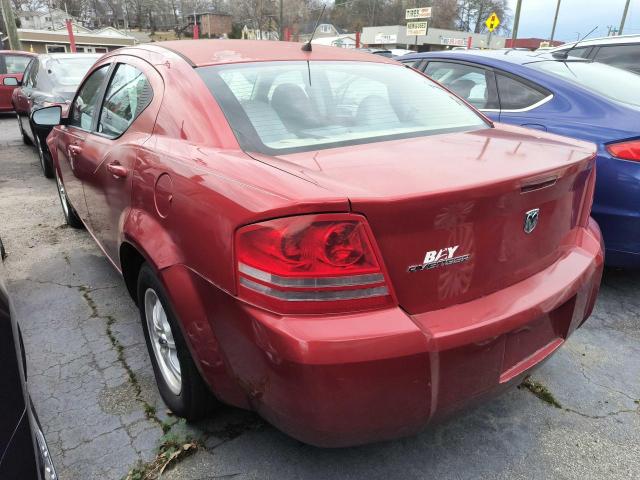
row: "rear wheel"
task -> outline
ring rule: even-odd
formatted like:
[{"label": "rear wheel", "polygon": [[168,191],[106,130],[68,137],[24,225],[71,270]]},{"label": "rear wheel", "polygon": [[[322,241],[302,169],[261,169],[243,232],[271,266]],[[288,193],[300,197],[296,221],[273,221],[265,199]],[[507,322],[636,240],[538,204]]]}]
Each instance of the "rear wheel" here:
[{"label": "rear wheel", "polygon": [[46,146],[42,144],[42,141],[37,133],[34,133],[34,136],[40,163],[43,173],[46,178],[53,178],[54,174],[52,162],[52,159],[50,155]]},{"label": "rear wheel", "polygon": [[195,365],[181,332],[177,319],[174,314],[163,286],[149,265],[145,263],[141,268],[138,279],[137,296],[144,333],[158,388],[166,405],[177,415],[191,421],[204,417],[215,402]]},{"label": "rear wheel", "polygon": [[57,170],[55,170],[55,176],[57,188],[62,208],[66,223],[71,227],[80,229],[84,226],[80,218],[73,207],[70,203],[68,199],[64,185],[61,180],[59,174]]}]

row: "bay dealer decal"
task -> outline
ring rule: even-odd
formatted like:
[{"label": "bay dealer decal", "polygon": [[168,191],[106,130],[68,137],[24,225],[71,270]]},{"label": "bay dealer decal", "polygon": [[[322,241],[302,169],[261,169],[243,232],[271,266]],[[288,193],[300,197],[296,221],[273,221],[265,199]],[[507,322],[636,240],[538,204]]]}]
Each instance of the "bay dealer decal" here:
[{"label": "bay dealer decal", "polygon": [[469,260],[471,254],[467,254],[455,256],[458,249],[459,245],[448,247],[446,247],[439,250],[435,250],[427,251],[422,264],[409,266],[408,268],[408,272],[417,272],[425,270],[429,270],[440,267],[461,263]]}]

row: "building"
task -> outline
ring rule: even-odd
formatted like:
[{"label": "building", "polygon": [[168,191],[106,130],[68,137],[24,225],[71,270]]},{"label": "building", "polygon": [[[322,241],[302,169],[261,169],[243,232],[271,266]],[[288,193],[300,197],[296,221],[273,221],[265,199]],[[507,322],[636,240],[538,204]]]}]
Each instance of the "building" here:
[{"label": "building", "polygon": [[[335,27],[333,24],[323,23],[317,25],[313,39],[320,38],[336,37],[348,33]],[[304,25],[297,34],[297,37],[296,41],[303,42],[307,42],[311,37],[313,33],[313,27],[315,26],[315,22],[311,22]]]},{"label": "building", "polygon": [[518,38],[514,40],[512,39],[507,39],[505,43],[506,48],[525,48],[531,50],[535,50],[541,47],[555,47],[564,44],[564,42],[555,40],[552,42],[547,41],[549,40],[538,38]]},{"label": "building", "polygon": [[325,37],[315,38],[311,41],[313,45],[320,45],[333,46],[343,48],[356,48],[356,34],[342,34],[337,36],[331,37]]},{"label": "building", "polygon": [[364,27],[362,32],[361,41],[363,46],[389,49],[396,48],[410,48],[420,51],[427,51],[442,50],[454,47],[462,47],[467,46],[469,37],[471,37],[471,48],[489,48],[496,49],[505,47],[505,37],[494,34],[477,34],[463,31],[428,28],[426,35],[412,36],[406,36],[406,25],[395,25],[393,26]]},{"label": "building", "polygon": [[[136,44],[136,39],[112,27],[108,27],[100,30],[90,30],[74,23],[73,28],[77,52],[90,53],[105,53],[126,46],[130,46]],[[21,42],[23,50],[40,53],[71,52],[69,37],[66,27],[52,31],[48,30],[26,29],[22,28],[18,29],[18,36]]]},{"label": "building", "polygon": [[196,15],[196,20],[198,24],[200,37],[213,38],[218,38],[228,36],[232,31],[232,16],[227,14],[219,13],[201,13]]},{"label": "building", "polygon": [[65,11],[57,8],[52,8],[41,11],[18,11],[16,15],[19,21],[20,27],[24,29],[41,30],[55,30],[64,27],[66,19],[71,18],[74,22],[76,19],[67,14]]}]

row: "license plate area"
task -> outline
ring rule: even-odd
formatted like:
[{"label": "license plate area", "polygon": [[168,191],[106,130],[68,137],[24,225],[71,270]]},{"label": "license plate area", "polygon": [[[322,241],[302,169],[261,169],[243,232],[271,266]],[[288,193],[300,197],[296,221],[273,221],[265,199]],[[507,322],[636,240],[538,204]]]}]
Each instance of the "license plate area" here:
[{"label": "license plate area", "polygon": [[500,383],[504,383],[540,362],[558,348],[564,341],[571,323],[575,306],[576,297],[574,296],[559,307],[523,327],[509,333],[506,338]]}]

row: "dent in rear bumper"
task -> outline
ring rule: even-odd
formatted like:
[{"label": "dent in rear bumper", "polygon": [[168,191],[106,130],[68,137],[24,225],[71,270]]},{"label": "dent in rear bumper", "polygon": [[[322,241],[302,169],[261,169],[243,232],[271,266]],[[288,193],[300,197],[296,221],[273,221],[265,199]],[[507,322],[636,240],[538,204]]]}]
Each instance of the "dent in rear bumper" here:
[{"label": "dent in rear bumper", "polygon": [[[551,342],[562,343],[590,313],[597,293],[603,266],[602,240],[597,225],[591,220],[589,227],[578,232],[576,246],[549,268],[517,284],[479,299],[433,312],[410,316],[399,308],[337,316],[281,316],[250,306],[215,288],[207,298],[210,323],[230,375],[246,394],[249,404],[274,425],[299,440],[319,446],[345,446],[392,438],[418,432],[433,419],[442,417],[472,402],[501,390],[510,380],[517,381],[526,371],[553,351]],[[526,358],[516,358],[519,339],[525,342],[538,342],[542,348],[532,350]],[[558,338],[545,339],[550,327]],[[503,362],[510,356],[509,373]],[[529,361],[519,370],[519,360]]]}]

